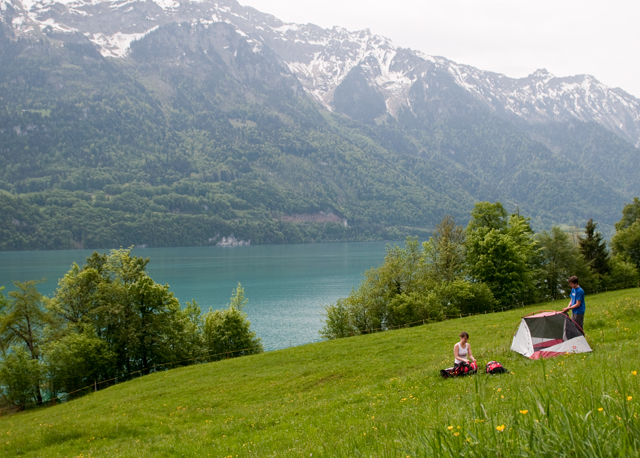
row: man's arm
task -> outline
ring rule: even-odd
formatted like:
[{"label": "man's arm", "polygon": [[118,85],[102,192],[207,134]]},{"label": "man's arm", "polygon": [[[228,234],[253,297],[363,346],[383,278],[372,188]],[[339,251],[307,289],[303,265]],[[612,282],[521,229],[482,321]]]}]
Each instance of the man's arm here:
[{"label": "man's arm", "polygon": [[575,304],[572,306],[570,305],[564,309],[563,308],[563,312],[565,312],[569,310],[572,310],[579,307],[581,303],[580,299],[579,301],[578,299]]}]

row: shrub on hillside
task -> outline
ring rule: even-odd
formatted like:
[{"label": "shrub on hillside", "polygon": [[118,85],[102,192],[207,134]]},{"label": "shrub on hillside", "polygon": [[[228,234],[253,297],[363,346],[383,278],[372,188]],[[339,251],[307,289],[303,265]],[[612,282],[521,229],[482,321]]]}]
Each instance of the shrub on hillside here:
[{"label": "shrub on hillside", "polygon": [[263,347],[260,338],[250,330],[250,322],[246,314],[241,311],[248,301],[244,296],[244,290],[239,282],[238,287],[233,292],[228,308],[223,310],[209,311],[204,317],[203,338],[207,351],[220,359],[226,357],[233,357],[263,352]]}]

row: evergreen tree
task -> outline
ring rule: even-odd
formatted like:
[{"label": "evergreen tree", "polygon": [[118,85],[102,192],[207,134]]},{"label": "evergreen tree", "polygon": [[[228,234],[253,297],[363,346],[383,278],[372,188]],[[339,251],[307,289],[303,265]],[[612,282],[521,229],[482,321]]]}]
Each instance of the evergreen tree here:
[{"label": "evergreen tree", "polygon": [[606,244],[600,232],[596,232],[597,224],[593,222],[593,219],[589,219],[585,227],[585,237],[579,237],[579,246],[582,254],[589,264],[592,270],[599,275],[603,275],[609,271],[609,267],[608,263],[609,259],[609,255],[606,248]]}]

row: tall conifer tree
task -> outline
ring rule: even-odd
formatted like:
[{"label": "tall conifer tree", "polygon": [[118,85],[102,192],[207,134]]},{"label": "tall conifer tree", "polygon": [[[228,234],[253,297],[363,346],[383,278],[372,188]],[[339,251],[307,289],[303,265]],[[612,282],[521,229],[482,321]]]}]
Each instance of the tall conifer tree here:
[{"label": "tall conifer tree", "polygon": [[593,219],[589,219],[585,227],[585,237],[579,237],[579,246],[584,258],[588,261],[591,268],[595,273],[602,275],[609,271],[609,255],[606,246],[606,242],[604,241],[601,233],[596,231],[597,223],[593,223]]}]

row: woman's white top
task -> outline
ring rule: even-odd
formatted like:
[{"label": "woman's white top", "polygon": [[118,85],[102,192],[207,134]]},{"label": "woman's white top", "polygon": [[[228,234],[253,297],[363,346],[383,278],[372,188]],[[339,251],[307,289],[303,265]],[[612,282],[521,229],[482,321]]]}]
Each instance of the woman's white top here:
[{"label": "woman's white top", "polygon": [[[457,345],[458,349],[458,356],[461,357],[466,357],[468,353],[468,349],[469,347],[468,342],[464,348],[463,348],[460,343],[456,343],[454,346],[454,356],[455,354],[455,348]],[[464,361],[457,359],[459,358],[455,358],[455,364],[458,364],[463,362]]]}]

